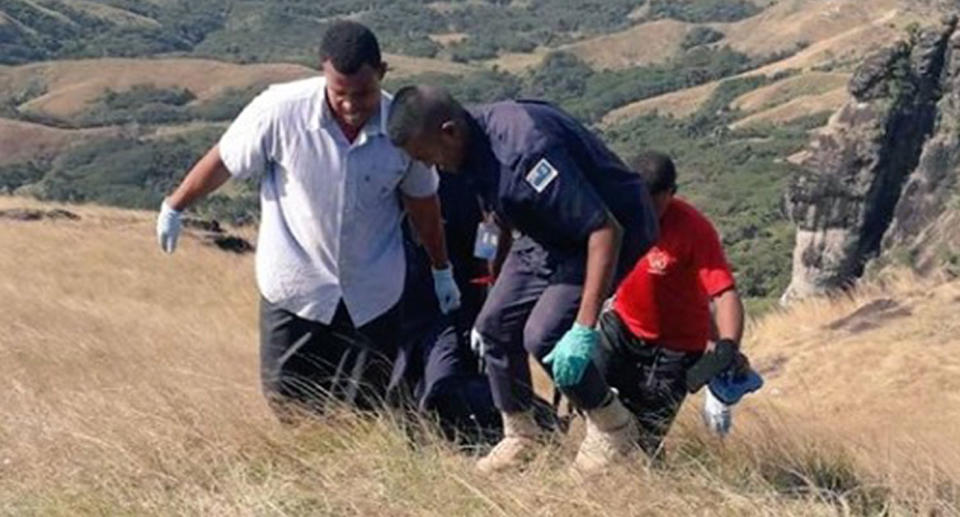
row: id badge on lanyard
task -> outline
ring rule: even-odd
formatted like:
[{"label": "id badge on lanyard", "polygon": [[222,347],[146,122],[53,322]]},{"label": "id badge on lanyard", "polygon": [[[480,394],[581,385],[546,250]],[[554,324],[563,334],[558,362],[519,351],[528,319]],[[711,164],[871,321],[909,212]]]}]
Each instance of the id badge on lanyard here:
[{"label": "id badge on lanyard", "polygon": [[479,223],[477,229],[474,247],[474,257],[486,260],[493,260],[496,255],[499,238],[499,227],[494,223],[486,220]]}]

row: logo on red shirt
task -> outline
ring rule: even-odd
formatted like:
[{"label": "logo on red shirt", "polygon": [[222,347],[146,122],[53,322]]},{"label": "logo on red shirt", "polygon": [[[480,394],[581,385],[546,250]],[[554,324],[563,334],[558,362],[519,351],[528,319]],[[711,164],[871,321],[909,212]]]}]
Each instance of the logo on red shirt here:
[{"label": "logo on red shirt", "polygon": [[647,256],[648,270],[648,274],[659,275],[665,275],[669,261],[669,255],[665,252],[655,246],[649,251]]}]

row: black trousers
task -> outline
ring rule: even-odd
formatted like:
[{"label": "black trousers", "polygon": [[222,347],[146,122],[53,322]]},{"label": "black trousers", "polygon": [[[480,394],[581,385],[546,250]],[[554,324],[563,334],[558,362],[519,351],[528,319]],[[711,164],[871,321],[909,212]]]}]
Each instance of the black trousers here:
[{"label": "black trousers", "polygon": [[662,444],[687,394],[686,372],[700,357],[700,353],[686,353],[667,349],[647,342],[635,336],[612,309],[601,314],[599,329],[601,334],[600,346],[594,358],[594,362],[610,386],[616,389],[623,404],[636,416],[640,431],[639,445],[650,457],[658,457]]},{"label": "black trousers", "polygon": [[295,418],[297,411],[305,411],[322,414],[332,403],[363,410],[377,410],[384,406],[397,346],[396,342],[399,325],[398,309],[395,307],[360,328],[355,327],[342,300],[330,325],[304,319],[261,298],[260,308],[261,356],[261,379],[264,395],[281,420],[287,422]]}]

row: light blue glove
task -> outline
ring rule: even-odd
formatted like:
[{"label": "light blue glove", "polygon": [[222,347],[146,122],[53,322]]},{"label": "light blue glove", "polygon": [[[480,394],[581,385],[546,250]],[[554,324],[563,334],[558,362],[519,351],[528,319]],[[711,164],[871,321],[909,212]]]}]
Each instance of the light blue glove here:
[{"label": "light blue glove", "polygon": [[592,359],[592,352],[599,338],[599,332],[575,322],[572,327],[561,339],[553,349],[544,359],[545,364],[552,364],[552,370],[555,384],[560,388],[572,387],[579,383]]},{"label": "light blue glove", "polygon": [[158,241],[162,250],[167,253],[173,253],[176,247],[179,235],[182,227],[181,218],[181,212],[170,207],[164,199],[161,205],[160,212],[157,221],[156,229]]},{"label": "light blue glove", "polygon": [[435,291],[439,304],[440,309],[443,314],[449,314],[450,312],[459,308],[461,301],[461,294],[454,279],[452,265],[444,269],[432,269]]}]

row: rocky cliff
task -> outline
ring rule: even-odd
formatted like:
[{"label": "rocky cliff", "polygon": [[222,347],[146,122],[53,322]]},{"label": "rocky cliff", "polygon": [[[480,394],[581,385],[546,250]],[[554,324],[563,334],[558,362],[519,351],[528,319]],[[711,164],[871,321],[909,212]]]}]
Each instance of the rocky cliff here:
[{"label": "rocky cliff", "polygon": [[928,270],[945,261],[955,261],[954,236],[960,236],[955,209],[955,188],[960,167],[960,33],[957,29],[957,18],[953,16],[934,27],[912,31],[907,37],[873,54],[856,70],[848,86],[853,99],[832,116],[827,126],[816,135],[807,149],[792,159],[803,169],[790,186],[785,198],[788,215],[797,227],[791,284],[784,295],[785,301],[848,286],[861,276],[870,263],[895,261],[907,263],[921,270]]}]

